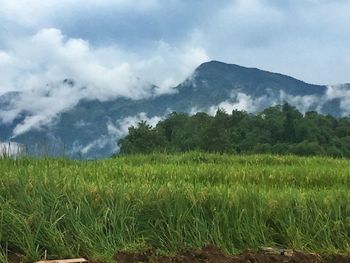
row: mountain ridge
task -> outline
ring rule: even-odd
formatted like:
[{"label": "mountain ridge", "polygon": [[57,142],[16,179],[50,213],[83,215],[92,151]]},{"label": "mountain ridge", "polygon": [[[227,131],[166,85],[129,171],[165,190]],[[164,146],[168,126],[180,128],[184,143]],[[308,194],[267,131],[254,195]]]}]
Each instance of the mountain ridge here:
[{"label": "mountain ridge", "polygon": [[[328,98],[330,89],[325,85],[310,84],[286,75],[217,61],[211,61],[202,64],[183,82],[172,89],[178,91],[170,94],[163,94],[143,99],[134,100],[120,96],[111,100],[102,101],[85,99],[80,101],[72,108],[59,113],[55,122],[44,125],[38,129],[32,129],[15,137],[16,142],[27,144],[31,142],[47,141],[58,144],[64,143],[69,156],[76,157],[82,155],[86,158],[99,158],[107,156],[116,151],[116,141],[127,132],[126,126],[135,124],[142,119],[157,120],[174,111],[192,113],[199,111],[213,112],[216,108],[223,107],[229,110],[239,108],[254,112],[261,110],[266,107],[286,101],[305,110],[317,110],[325,114],[344,115],[344,111],[342,107],[344,100],[341,96]],[[8,110],[11,103],[0,96],[0,141],[6,141],[11,139],[10,133],[18,125],[24,122],[29,115],[18,116],[12,124],[4,123],[1,118],[1,112]],[[67,79],[66,81],[73,89],[75,84],[74,80]],[[350,85],[344,84],[345,91],[350,90]]]}]

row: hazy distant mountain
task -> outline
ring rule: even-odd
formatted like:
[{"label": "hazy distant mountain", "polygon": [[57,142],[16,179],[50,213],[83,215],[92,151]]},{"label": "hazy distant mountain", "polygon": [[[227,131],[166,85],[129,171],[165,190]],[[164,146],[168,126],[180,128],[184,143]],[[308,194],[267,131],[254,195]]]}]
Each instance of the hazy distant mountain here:
[{"label": "hazy distant mountain", "polygon": [[[11,139],[28,145],[49,145],[32,147],[32,151],[45,151],[59,154],[64,151],[72,157],[97,158],[108,156],[115,152],[117,139],[124,135],[127,131],[127,127],[138,122],[142,119],[146,119],[153,123],[173,111],[193,113],[197,111],[205,111],[213,114],[219,106],[229,111],[235,108],[242,109],[252,112],[258,111],[269,106],[287,101],[303,111],[314,110],[338,116],[347,115],[350,110],[350,102],[348,107],[350,85],[346,84],[331,87],[309,84],[285,75],[213,61],[199,66],[191,76],[181,84],[174,88],[175,93],[156,96],[151,96],[147,99],[135,100],[119,98],[110,101],[82,100],[72,109],[64,111],[49,124],[45,125],[39,130],[31,130]],[[15,120],[11,123],[1,122],[1,112],[9,109],[14,101],[26,94],[10,93],[0,96],[0,141],[6,141],[10,139],[16,126],[24,121],[28,113],[20,112]],[[70,85],[74,85],[73,81]]]}]

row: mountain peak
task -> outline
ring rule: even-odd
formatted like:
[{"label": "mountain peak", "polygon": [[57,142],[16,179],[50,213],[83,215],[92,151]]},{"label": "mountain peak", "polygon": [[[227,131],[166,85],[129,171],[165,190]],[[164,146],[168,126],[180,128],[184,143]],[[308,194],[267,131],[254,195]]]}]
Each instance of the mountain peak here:
[{"label": "mountain peak", "polygon": [[245,80],[253,79],[258,77],[261,78],[261,77],[265,78],[268,76],[274,78],[278,76],[282,76],[290,78],[292,77],[282,75],[277,73],[274,73],[256,68],[247,67],[235,64],[231,64],[214,60],[211,61],[207,62],[200,65],[195,71],[196,76],[213,78],[225,77],[225,78],[229,76],[231,78]]},{"label": "mountain peak", "polygon": [[198,66],[196,70],[197,71],[217,70],[227,70],[235,68],[240,68],[244,69],[245,67],[234,64],[231,64],[215,60],[210,61],[206,62],[205,62]]},{"label": "mountain peak", "polygon": [[214,60],[202,64],[197,68],[194,74],[194,78],[197,80],[203,80],[211,87],[215,86],[219,83],[222,83],[221,88],[226,89],[240,89],[251,92],[252,94],[262,96],[266,93],[266,88],[273,90],[278,94],[281,90],[285,90],[292,95],[305,94],[303,95],[319,94],[324,92],[325,86],[309,84],[284,74],[276,73],[254,68],[246,67],[235,64],[230,64]]},{"label": "mountain peak", "polygon": [[[196,69],[195,73],[177,87],[177,93],[163,94],[140,100],[132,100],[124,98],[118,98],[107,101],[102,101],[85,99],[69,110],[65,110],[52,122],[48,125],[39,129],[33,128],[29,131],[16,137],[17,142],[27,144],[34,144],[46,140],[60,146],[63,141],[70,156],[79,156],[82,152],[86,158],[92,158],[108,156],[116,151],[115,142],[126,132],[129,125],[134,125],[142,119],[157,120],[167,115],[171,111],[191,113],[197,111],[213,112],[217,107],[222,107],[230,111],[234,108],[244,109],[250,112],[255,112],[276,104],[287,101],[303,110],[317,110],[339,116],[348,112],[341,108],[342,96],[348,92],[343,86],[335,87],[332,96],[328,98],[326,93],[330,87],[309,84],[291,77],[254,68],[245,67],[213,60],[202,64]],[[0,117],[0,140],[7,141],[13,137],[13,133],[17,126],[26,124],[26,117],[33,118],[31,113],[21,112],[11,124],[1,123]],[[9,93],[0,98],[0,115],[14,105],[16,107],[18,103],[10,103],[26,95],[15,93]],[[74,80],[67,78],[58,83],[68,86],[75,86]]]}]

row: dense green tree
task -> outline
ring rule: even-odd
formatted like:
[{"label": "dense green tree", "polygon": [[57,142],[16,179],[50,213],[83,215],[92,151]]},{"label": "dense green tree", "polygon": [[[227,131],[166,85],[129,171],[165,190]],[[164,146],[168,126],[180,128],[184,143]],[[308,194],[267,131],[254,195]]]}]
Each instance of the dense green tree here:
[{"label": "dense green tree", "polygon": [[206,113],[200,112],[190,116],[184,113],[172,113],[164,120],[160,122],[153,128],[145,122],[141,122],[137,127],[130,127],[128,135],[119,141],[120,153],[124,154],[133,153],[146,153],[158,151],[165,152],[182,152],[196,150],[212,152],[241,153],[266,153],[308,155],[327,155],[337,157],[350,157],[350,118],[337,118],[327,115],[323,115],[313,111],[302,114],[294,107],[286,103],[268,108],[258,114],[249,114],[243,111],[233,110],[230,115],[222,109],[217,110],[215,116],[211,116]]},{"label": "dense green tree", "polygon": [[129,132],[128,134],[124,139],[119,140],[118,145],[120,148],[120,153],[128,153],[126,154],[135,153],[148,153],[160,150],[164,147],[166,147],[166,141],[163,135],[158,132],[158,130],[154,129],[145,121],[141,121],[137,127],[132,126],[128,128]]},{"label": "dense green tree", "polygon": [[233,152],[234,150],[233,143],[232,139],[230,135],[230,115],[226,113],[223,109],[218,109],[214,118],[212,118],[207,127],[204,131],[201,137],[201,144],[200,142],[201,147],[200,148],[206,151],[213,152]]},{"label": "dense green tree", "polygon": [[294,154],[305,156],[318,155],[325,155],[325,150],[316,142],[315,142],[304,141],[299,143],[294,146],[291,146],[290,152]]},{"label": "dense green tree", "polygon": [[270,143],[273,144],[280,141],[283,137],[284,133],[284,129],[283,125],[284,121],[284,116],[283,114],[281,105],[278,105],[273,107],[268,108],[261,112],[261,113],[257,115],[260,116],[263,121],[263,125],[262,130],[265,130],[270,131],[270,137],[267,139],[270,139]]},{"label": "dense green tree", "polygon": [[287,103],[284,103],[282,107],[282,113],[284,114],[283,133],[283,141],[286,142],[296,142],[296,122],[302,118],[303,117],[301,113],[293,106]]}]

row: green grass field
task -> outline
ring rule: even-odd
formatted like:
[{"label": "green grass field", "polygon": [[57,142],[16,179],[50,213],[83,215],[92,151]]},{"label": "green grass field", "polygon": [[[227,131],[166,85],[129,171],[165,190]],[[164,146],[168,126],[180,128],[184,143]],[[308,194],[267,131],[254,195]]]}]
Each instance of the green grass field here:
[{"label": "green grass field", "polygon": [[262,246],[275,246],[323,253],[350,252],[350,160],[317,157],[306,158],[290,156],[273,156],[269,155],[237,156],[195,153],[179,155],[163,155],[131,156],[99,161],[76,161],[61,159],[42,159],[0,160],[0,262],[7,262],[7,253],[15,252],[25,255],[28,262],[40,259],[46,251],[50,258],[59,258],[83,256],[93,259],[108,260],[119,250],[143,250],[151,247],[158,249],[160,253],[170,253],[186,248],[214,244],[229,253],[235,253],[245,249],[256,249]]}]

